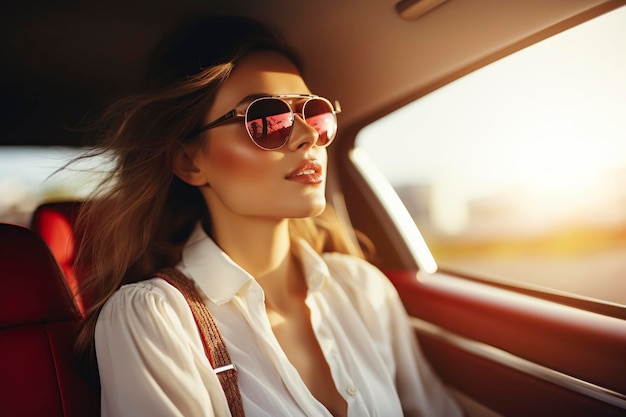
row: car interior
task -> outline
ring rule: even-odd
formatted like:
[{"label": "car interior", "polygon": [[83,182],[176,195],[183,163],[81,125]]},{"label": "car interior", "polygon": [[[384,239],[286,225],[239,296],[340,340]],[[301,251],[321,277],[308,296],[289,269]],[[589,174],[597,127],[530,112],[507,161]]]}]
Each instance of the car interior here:
[{"label": "car interior", "polygon": [[[234,14],[254,17],[282,34],[302,58],[305,78],[312,92],[341,102],[337,140],[329,149],[328,200],[344,224],[366,235],[376,249],[373,261],[396,286],[425,355],[470,417],[514,416],[626,416],[626,305],[440,267],[423,235],[395,191],[357,147],[357,136],[366,126],[490,64],[565,31],[626,7],[623,0],[531,0],[527,1],[463,0],[261,1],[155,0],[77,2],[66,0],[52,2],[36,1],[7,1],[0,3],[0,95],[3,105],[0,133],[0,155],[10,149],[33,148],[45,151],[66,147],[79,151],[95,144],[75,127],[115,99],[134,91],[141,79],[143,66],[157,41],[186,16],[201,14]],[[73,270],[75,216],[84,199],[63,195],[38,199],[15,220],[0,218],[0,416],[96,416],[100,414],[99,382],[87,378],[72,350],[87,300]],[[0,200],[10,201],[0,180]]]}]

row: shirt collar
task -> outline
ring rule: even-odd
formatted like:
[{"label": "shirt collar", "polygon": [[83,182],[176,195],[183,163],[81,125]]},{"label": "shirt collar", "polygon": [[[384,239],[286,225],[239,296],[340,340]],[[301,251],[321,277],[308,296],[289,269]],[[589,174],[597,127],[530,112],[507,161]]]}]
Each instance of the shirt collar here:
[{"label": "shirt collar", "polygon": [[[229,302],[240,290],[245,284],[254,279],[250,274],[238,265],[208,236],[199,221],[184,247],[182,259],[177,268],[194,281],[211,301],[219,305]],[[295,251],[301,262],[306,281],[310,292],[319,290],[330,275],[328,267],[322,257],[303,239],[298,239],[293,242]]]},{"label": "shirt collar", "polygon": [[309,292],[318,291],[330,276],[330,273],[327,265],[323,258],[303,239],[297,239],[294,243],[296,252],[302,264],[303,272],[305,277]]},{"label": "shirt collar", "polygon": [[199,221],[184,247],[182,260],[177,267],[197,284],[207,297],[213,302],[219,305],[230,301],[239,290],[249,281],[253,279],[251,275],[234,262],[206,233]]}]

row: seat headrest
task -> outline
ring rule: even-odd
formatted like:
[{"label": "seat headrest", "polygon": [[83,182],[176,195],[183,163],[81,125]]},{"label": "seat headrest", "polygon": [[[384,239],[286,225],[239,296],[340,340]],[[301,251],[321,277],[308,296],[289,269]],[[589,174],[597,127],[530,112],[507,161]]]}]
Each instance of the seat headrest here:
[{"label": "seat headrest", "polygon": [[0,327],[11,327],[37,323],[45,323],[57,321],[78,319],[78,313],[70,294],[59,266],[42,238],[31,230],[19,226],[0,223]]},{"label": "seat headrest", "polygon": [[74,256],[75,240],[74,225],[81,203],[76,201],[69,201],[67,202],[59,202],[47,203],[40,205],[33,214],[31,224],[31,229],[38,233],[45,240],[58,262],[62,265],[68,264],[69,266],[73,261]]}]

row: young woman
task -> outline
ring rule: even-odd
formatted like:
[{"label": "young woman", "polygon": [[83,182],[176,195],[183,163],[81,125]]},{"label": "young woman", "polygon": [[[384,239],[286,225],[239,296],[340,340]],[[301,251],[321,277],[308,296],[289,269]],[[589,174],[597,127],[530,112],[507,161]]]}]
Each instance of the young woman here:
[{"label": "young woman", "polygon": [[219,17],[189,26],[159,48],[151,67],[149,92],[126,99],[110,109],[99,123],[103,140],[100,150],[114,154],[115,168],[99,193],[86,206],[81,218],[82,234],[79,263],[85,272],[93,305],[86,319],[81,341],[82,349],[95,348],[102,390],[103,416],[230,416],[226,395],[205,353],[191,310],[181,292],[154,274],[163,267],[174,266],[194,282],[222,334],[238,375],[243,407],[247,416],[454,416],[462,414],[417,348],[398,294],[380,271],[356,255],[358,251],[319,215],[325,211],[326,147],[334,140],[337,125],[334,107],[329,100],[313,95],[305,83],[293,54],[257,23],[245,19]]}]

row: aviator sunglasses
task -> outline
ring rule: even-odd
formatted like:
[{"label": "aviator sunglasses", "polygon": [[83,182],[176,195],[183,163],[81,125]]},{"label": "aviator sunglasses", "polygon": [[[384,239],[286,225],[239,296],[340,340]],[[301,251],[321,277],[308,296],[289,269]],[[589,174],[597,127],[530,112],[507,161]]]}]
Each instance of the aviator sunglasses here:
[{"label": "aviator sunglasses", "polygon": [[[190,138],[219,125],[240,118],[244,118],[246,130],[249,136],[258,147],[265,150],[276,150],[282,148],[289,140],[294,126],[295,114],[299,114],[305,122],[316,130],[319,135],[315,145],[324,147],[328,146],[334,139],[337,131],[337,123],[336,114],[341,112],[339,104],[336,100],[335,107],[325,98],[314,95],[287,94],[289,95],[262,96],[249,103],[243,112],[241,108],[234,108],[219,118],[191,132],[186,138]],[[286,100],[300,99],[296,103],[300,111],[296,111]]]}]

